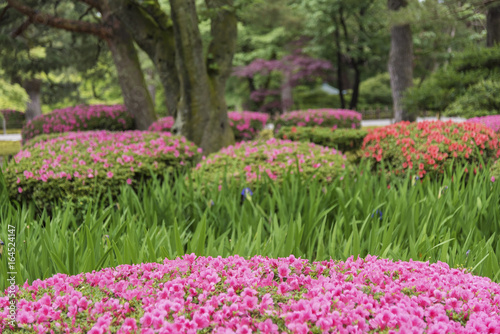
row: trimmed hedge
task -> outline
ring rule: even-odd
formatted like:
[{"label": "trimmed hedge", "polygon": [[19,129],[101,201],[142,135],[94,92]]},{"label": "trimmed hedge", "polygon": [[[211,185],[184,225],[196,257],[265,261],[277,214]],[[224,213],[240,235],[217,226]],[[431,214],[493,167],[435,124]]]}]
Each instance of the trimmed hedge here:
[{"label": "trimmed hedge", "polygon": [[255,139],[258,133],[264,128],[266,124],[269,119],[269,115],[265,113],[257,112],[245,111],[239,112],[233,111],[228,113],[229,123],[233,130],[235,137],[235,141],[250,140]]},{"label": "trimmed hedge", "polygon": [[361,128],[361,123],[362,115],[355,111],[339,109],[319,109],[315,110],[296,111],[293,111],[278,115],[275,121],[275,128],[277,132],[282,126],[298,126],[302,127],[311,126],[318,126],[334,128]]},{"label": "trimmed hedge", "polygon": [[249,184],[260,181],[265,174],[272,180],[280,181],[289,169],[292,174],[298,171],[306,178],[311,177],[329,182],[343,173],[348,163],[340,151],[330,148],[317,145],[312,143],[294,142],[287,140],[278,140],[273,138],[266,141],[241,142],[223,149],[219,152],[210,155],[197,165],[193,174],[194,178],[198,175],[209,183],[218,180],[222,183],[222,177],[227,171],[226,178],[231,179],[244,179]]},{"label": "trimmed hedge", "polygon": [[151,171],[161,174],[176,169],[183,169],[192,165],[200,152],[194,144],[181,137],[176,137],[168,133],[133,131],[117,132],[97,131],[72,132],[62,135],[54,134],[46,136],[31,142],[10,161],[4,174],[11,198],[19,201],[32,199],[39,207],[45,207],[57,200],[79,201],[86,197],[94,197],[99,193],[106,195],[110,191],[113,197],[119,193],[120,186],[126,184],[134,186],[141,178],[150,176]]},{"label": "trimmed hedge", "polygon": [[460,123],[437,121],[426,121],[418,123],[401,122],[384,127],[373,129],[365,138],[363,143],[364,157],[373,162],[375,166],[383,160],[385,165],[389,165],[396,174],[403,174],[407,172],[418,175],[421,179],[426,174],[436,174],[443,173],[444,169],[452,164],[471,167],[471,172],[477,165],[482,169],[481,158],[485,161],[496,158],[500,155],[500,146],[498,137],[493,130],[479,123],[472,123],[468,122]]},{"label": "trimmed hedge", "polygon": [[5,120],[7,129],[8,128],[22,128],[25,123],[26,120],[25,113],[20,111],[8,109],[3,109],[5,110],[0,110],[0,112]]},{"label": "trimmed hedge", "polygon": [[338,129],[334,130],[329,128],[321,127],[294,127],[287,126],[281,128],[278,133],[277,138],[284,139],[288,139],[294,141],[308,141],[316,144],[335,148],[345,153],[349,151],[357,151],[362,147],[363,140],[368,133],[368,131],[361,129]]},{"label": "trimmed hedge", "polygon": [[132,115],[126,111],[125,105],[99,105],[83,106],[70,107],[63,109],[58,109],[53,111],[49,114],[42,115],[37,117],[25,125],[22,130],[22,137],[24,142],[38,135],[43,134],[60,133],[76,131],[106,130],[111,131],[121,131],[134,129],[134,121]]}]

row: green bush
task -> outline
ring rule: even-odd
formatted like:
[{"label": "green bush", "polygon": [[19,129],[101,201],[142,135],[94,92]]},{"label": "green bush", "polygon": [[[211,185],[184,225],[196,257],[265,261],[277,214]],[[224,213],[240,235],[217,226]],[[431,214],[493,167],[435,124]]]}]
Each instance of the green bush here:
[{"label": "green bush", "polygon": [[141,179],[149,177],[151,172],[161,174],[179,169],[184,169],[192,165],[197,157],[197,147],[182,137],[174,137],[169,133],[130,131],[120,132],[91,131],[87,132],[72,132],[61,135],[54,134],[40,138],[30,143],[10,161],[4,173],[11,199],[33,201],[41,208],[50,207],[53,202],[60,200],[79,203],[85,199],[94,198],[99,194],[108,196],[108,191],[113,198],[117,196],[122,185],[136,186]]},{"label": "green bush", "polygon": [[373,109],[379,107],[388,107],[392,108],[393,101],[392,98],[392,92],[390,82],[390,76],[388,72],[384,72],[368,79],[360,83],[359,91],[358,110],[369,109]]},{"label": "green bush", "polygon": [[467,118],[471,118],[480,116],[495,115],[500,114],[500,81],[486,80],[473,85],[467,89],[463,95],[458,98],[446,108],[445,113],[447,115],[458,115]]},{"label": "green bush", "polygon": [[310,177],[329,182],[335,179],[344,172],[348,163],[340,151],[311,143],[295,142],[287,140],[278,140],[274,138],[266,141],[241,142],[223,149],[219,152],[210,155],[195,167],[193,177],[202,177],[208,184],[217,181],[222,182],[222,176],[227,175],[228,180],[242,180],[249,184],[260,181],[266,175],[271,179],[280,182],[288,170],[293,174],[298,171],[305,179]]},{"label": "green bush", "polygon": [[364,139],[368,132],[368,131],[361,129],[339,129],[333,130],[329,128],[319,127],[292,127],[288,126],[280,129],[277,138],[284,139],[288,139],[294,141],[307,141],[318,145],[332,147],[337,149],[345,153],[349,151],[356,151],[360,149]]}]

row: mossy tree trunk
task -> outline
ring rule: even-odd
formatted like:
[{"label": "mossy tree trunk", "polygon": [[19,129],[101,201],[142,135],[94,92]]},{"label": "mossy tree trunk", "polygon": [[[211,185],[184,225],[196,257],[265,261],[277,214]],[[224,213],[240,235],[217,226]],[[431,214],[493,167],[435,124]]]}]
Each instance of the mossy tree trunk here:
[{"label": "mossy tree trunk", "polygon": [[225,85],[231,70],[232,59],[236,48],[236,36],[237,22],[231,0],[207,0],[206,5],[213,15],[211,19],[211,28],[212,40],[204,57],[201,37],[198,25],[195,0],[170,0],[171,10],[176,46],[176,64],[180,85],[180,93],[174,130],[185,136],[203,149],[205,155],[215,152],[228,145],[234,143],[234,135],[229,125],[225,100]]},{"label": "mossy tree trunk", "polygon": [[487,47],[492,47],[496,44],[500,44],[500,4],[496,4],[488,9],[487,16]]},{"label": "mossy tree trunk", "polygon": [[41,80],[32,78],[34,79],[28,79],[23,82],[23,87],[26,91],[28,95],[30,100],[27,104],[25,113],[26,115],[26,120],[29,121],[38,116],[42,114],[41,109],[41,84],[42,84]]},{"label": "mossy tree trunk", "polygon": [[[388,67],[390,75],[393,100],[394,116],[396,123],[404,120],[410,120],[410,116],[404,108],[402,101],[404,93],[413,83],[413,45],[411,28],[409,24],[399,24],[391,27],[391,49],[389,59]],[[397,11],[407,6],[407,0],[388,0],[388,8],[393,11]]]}]

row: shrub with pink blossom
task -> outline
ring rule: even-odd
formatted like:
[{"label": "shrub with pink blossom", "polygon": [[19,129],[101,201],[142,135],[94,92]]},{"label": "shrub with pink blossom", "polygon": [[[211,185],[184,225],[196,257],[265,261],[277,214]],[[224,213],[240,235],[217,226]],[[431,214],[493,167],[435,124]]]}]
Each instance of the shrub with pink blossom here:
[{"label": "shrub with pink blossom", "polygon": [[444,263],[390,261],[369,256],[355,260],[311,262],[293,257],[275,259],[259,256],[247,259],[236,255],[228,258],[197,257],[192,254],[173,260],[165,259],[162,263],[149,263],[137,265],[125,265],[73,276],[58,274],[44,281],[38,280],[19,288],[16,299],[18,308],[14,324],[9,323],[9,301],[7,296],[0,297],[0,330],[36,333],[88,333],[92,334],[125,333],[267,333],[422,333],[432,334],[455,333],[500,333],[500,285],[487,278],[474,276],[462,269],[451,269]]},{"label": "shrub with pink blossom", "polygon": [[7,129],[8,128],[22,128],[26,120],[25,115],[25,113],[20,111],[8,109],[3,109],[5,110],[0,110],[5,120]]},{"label": "shrub with pink blossom", "polygon": [[233,111],[228,113],[229,123],[233,130],[235,137],[235,141],[250,140],[255,139],[257,135],[265,126],[269,118],[269,115],[265,113],[246,111],[239,112]]},{"label": "shrub with pink blossom", "polygon": [[54,200],[80,200],[86,196],[107,195],[109,190],[114,197],[118,194],[120,186],[128,184],[134,186],[141,178],[150,176],[151,171],[161,175],[174,169],[185,169],[193,164],[199,152],[196,146],[183,137],[173,136],[167,132],[161,133],[137,131],[112,132],[104,131],[89,131],[87,132],[70,132],[62,135],[58,134],[37,138],[16,155],[8,165],[4,173],[11,197],[18,200],[33,200],[41,207],[49,206]]},{"label": "shrub with pink blossom", "polygon": [[500,133],[500,115],[491,115],[489,116],[478,117],[472,118],[467,120],[467,122],[478,123],[480,123],[490,128],[497,133]]},{"label": "shrub with pink blossom", "polygon": [[92,105],[88,106],[80,105],[82,106],[71,107],[55,110],[48,114],[42,115],[35,118],[24,126],[22,132],[23,143],[24,142],[38,135],[45,134],[70,132],[75,131],[83,131],[100,130],[117,131],[130,130],[134,128],[134,121],[132,115],[126,111],[125,105]]},{"label": "shrub with pink blossom", "polygon": [[309,110],[288,112],[278,116],[275,120],[275,127],[277,131],[283,126],[300,126],[298,127],[307,126],[309,127],[314,126],[318,126],[334,128],[351,128],[353,129],[361,127],[361,123],[362,115],[355,111],[339,109],[313,109]]},{"label": "shrub with pink blossom", "polygon": [[305,177],[317,178],[329,182],[344,172],[348,163],[340,151],[330,148],[316,145],[312,143],[294,142],[287,140],[278,140],[273,138],[266,141],[257,141],[241,142],[225,148],[218,152],[210,155],[197,165],[194,171],[194,176],[198,175],[205,180],[222,182],[222,177],[226,172],[226,177],[235,180],[244,179],[247,183],[258,182],[266,174],[270,179],[281,181],[284,175],[289,171],[293,174],[298,172]]},{"label": "shrub with pink blossom", "polygon": [[158,132],[163,131],[170,131],[173,126],[175,121],[173,117],[172,116],[168,116],[159,119],[150,125],[149,129],[148,130],[150,131],[154,131]]}]

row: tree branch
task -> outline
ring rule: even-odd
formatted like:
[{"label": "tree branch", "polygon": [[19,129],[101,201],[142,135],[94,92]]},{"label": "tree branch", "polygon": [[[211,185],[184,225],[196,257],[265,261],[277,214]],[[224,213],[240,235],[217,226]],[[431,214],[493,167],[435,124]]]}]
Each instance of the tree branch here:
[{"label": "tree branch", "polygon": [[101,6],[100,2],[95,0],[78,0],[80,1],[84,3],[85,3],[91,7],[95,8],[100,11],[102,9]]},{"label": "tree branch", "polygon": [[3,17],[6,13],[10,7],[8,4],[1,12],[0,15],[0,23]]},{"label": "tree branch", "polygon": [[15,38],[24,32],[32,23],[31,19],[29,18],[27,18],[23,24],[16,29],[16,30],[11,33],[11,37],[14,38]]},{"label": "tree branch", "polygon": [[28,16],[33,23],[41,24],[64,30],[75,32],[92,34],[100,38],[106,38],[112,35],[111,29],[102,25],[83,21],[79,21],[56,17],[45,13],[41,13],[34,9],[15,0],[7,0],[9,5],[16,10],[26,16]]}]

